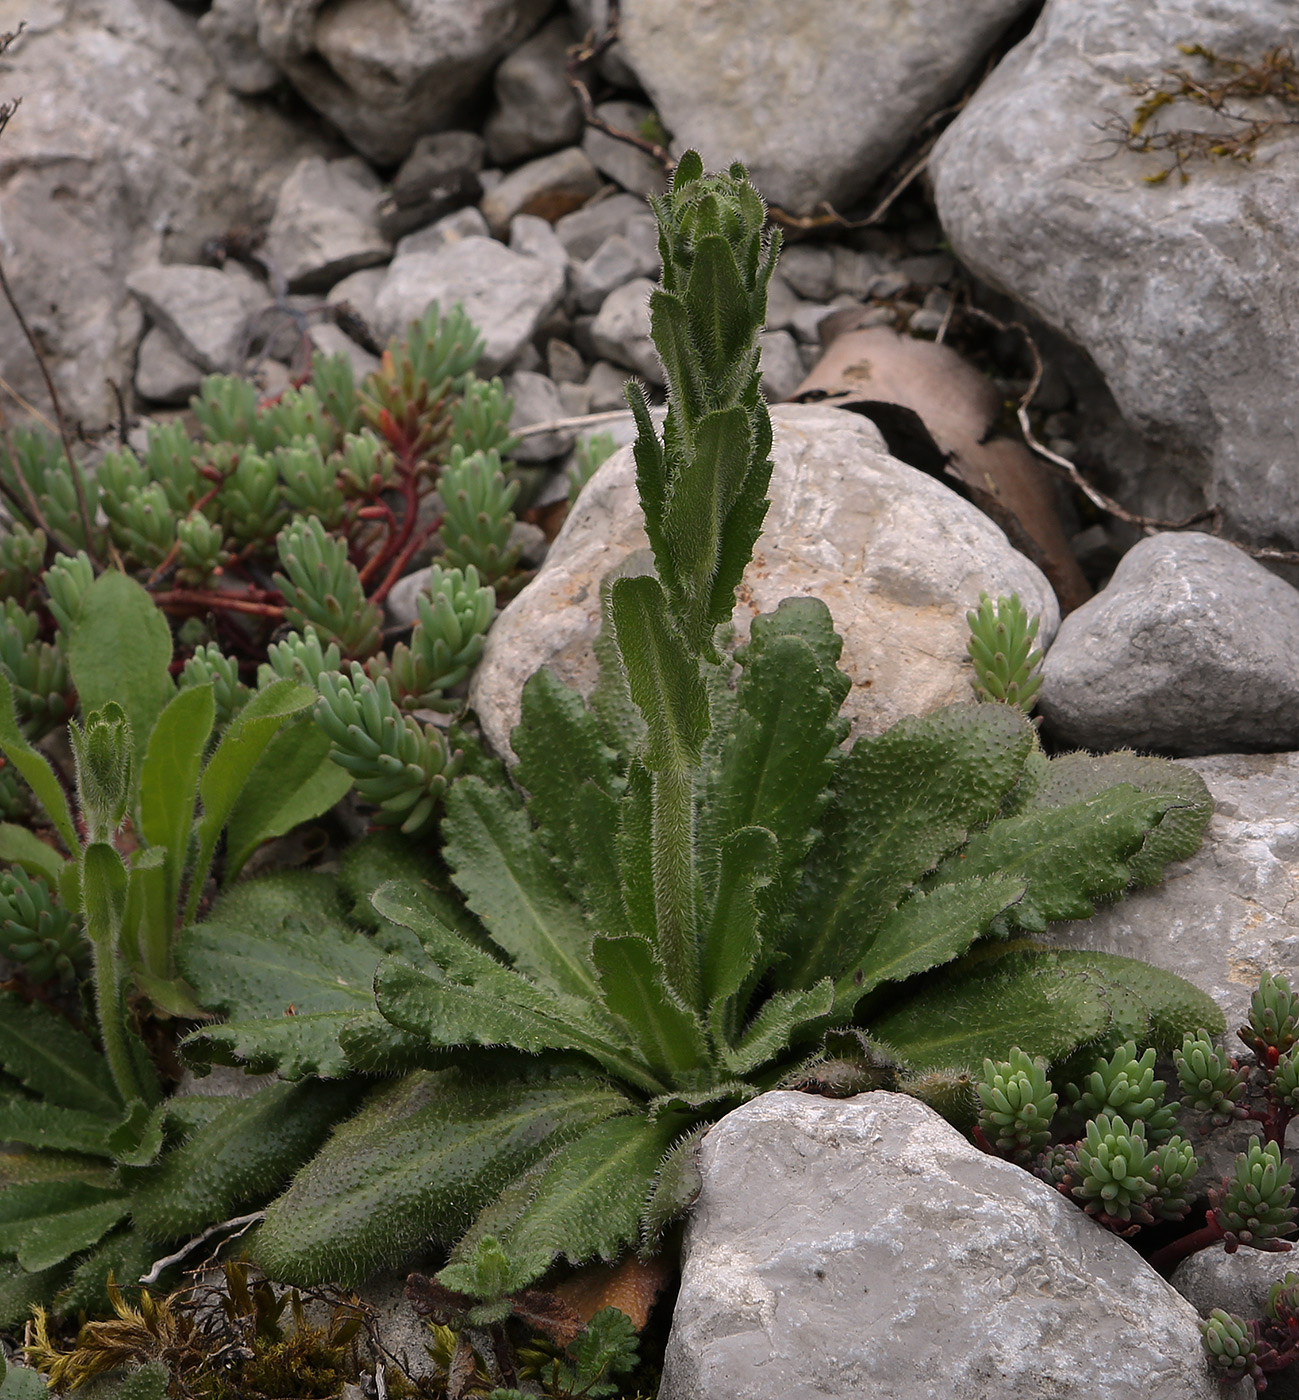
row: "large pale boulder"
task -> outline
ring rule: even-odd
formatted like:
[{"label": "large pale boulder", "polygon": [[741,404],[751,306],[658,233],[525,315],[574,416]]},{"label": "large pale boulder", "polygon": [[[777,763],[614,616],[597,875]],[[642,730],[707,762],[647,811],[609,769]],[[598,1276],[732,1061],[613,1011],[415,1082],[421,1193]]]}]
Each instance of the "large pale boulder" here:
[{"label": "large pale boulder", "polygon": [[[770,512],[737,596],[736,634],[746,636],[751,618],[791,596],[817,596],[828,605],[845,643],[841,665],[854,682],[845,706],[857,732],[877,733],[905,715],[972,698],[965,652],[966,610],[977,603],[981,589],[994,594],[1017,591],[1029,611],[1042,617],[1040,638],[1049,642],[1060,620],[1055,598],[1042,572],[1012,548],[997,525],[939,482],[889,456],[876,426],[859,415],[815,405],[780,405],[771,410],[775,436]],[[624,448],[604,463],[580,496],[536,579],[503,613],[490,633],[470,698],[494,748],[507,753],[523,683],[542,664],[551,666],[561,679],[588,694],[597,676],[592,644],[600,625],[600,582],[611,569],[648,567],[651,561],[636,492],[631,448]]]},{"label": "large pale boulder", "polygon": [[[1123,415],[1148,444],[1110,485],[1130,507],[1163,517],[1183,516],[1208,503],[1220,506],[1232,537],[1299,545],[1299,383],[1292,370],[1299,351],[1299,313],[1292,293],[1299,276],[1299,142],[1284,128],[1262,143],[1251,162],[1194,161],[1183,184],[1177,175],[1150,185],[1168,160],[1125,150],[1123,137],[1137,102],[1132,83],[1159,81],[1169,67],[1199,69],[1177,46],[1193,43],[1233,58],[1258,58],[1278,46],[1299,47],[1299,12],[1290,0],[1049,0],[1030,36],[1003,61],[941,138],[930,162],[939,214],[956,254],[981,278],[1011,295],[1090,355]],[[1212,127],[1205,109],[1179,103],[1157,114],[1164,126]],[[1233,110],[1285,115],[1290,109],[1240,101]]]},{"label": "large pale boulder", "polygon": [[[125,285],[129,272],[158,261],[191,262],[206,239],[269,216],[279,184],[298,159],[328,149],[320,139],[293,124],[272,106],[239,98],[224,86],[191,17],[160,0],[0,0],[0,33],[28,25],[9,50],[0,74],[0,102],[22,96],[22,103],[0,141],[0,249],[9,279],[45,353],[68,415],[91,426],[116,420],[118,410],[108,380],[128,384],[143,324],[140,309]],[[42,379],[9,312],[0,305],[0,376],[33,404],[48,409]]]},{"label": "large pale boulder", "polygon": [[809,213],[824,199],[840,205],[861,196],[902,150],[924,120],[958,94],[998,35],[1026,6],[1025,0],[856,0],[819,0],[811,5],[772,0],[622,0],[620,21],[621,53],[635,71],[678,148],[696,147],[709,167],[722,169],[741,159],[766,198],[794,212]]},{"label": "large pale boulder", "polygon": [[332,121],[361,153],[378,164],[393,164],[405,158],[418,136],[451,126],[483,86],[496,62],[530,35],[551,8],[551,0],[350,0],[257,0],[258,38],[262,51],[280,68],[305,100]]},{"label": "large pale boulder", "polygon": [[840,1101],[781,1091],[764,1095],[730,1114],[704,1137],[700,1155],[703,1186],[687,1227],[681,1284],[659,1400],[1008,1400],[1211,1400],[1221,1394],[1202,1358],[1196,1311],[1127,1244],[1024,1169],[981,1153],[928,1107],[906,1096],[878,1092]]}]

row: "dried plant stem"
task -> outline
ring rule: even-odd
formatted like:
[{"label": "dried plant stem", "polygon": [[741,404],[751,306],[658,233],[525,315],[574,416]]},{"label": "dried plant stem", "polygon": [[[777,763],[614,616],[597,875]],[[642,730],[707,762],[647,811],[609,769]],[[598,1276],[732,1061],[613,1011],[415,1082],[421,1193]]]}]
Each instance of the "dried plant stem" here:
[{"label": "dried plant stem", "polygon": [[100,564],[95,547],[92,516],[89,509],[83,472],[73,453],[60,400],[46,361],[37,341],[14,296],[1,259],[0,260],[0,290],[19,325],[42,374],[56,419],[59,433],[72,476],[84,533],[87,553],[96,567]]},{"label": "dried plant stem", "polygon": [[177,1251],[154,1262],[148,1272],[140,1277],[139,1284],[146,1286],[156,1283],[165,1269],[183,1260],[196,1249],[218,1234],[234,1230],[241,1234],[253,1225],[260,1222],[266,1216],[263,1210],[214,1224],[190,1240]]}]

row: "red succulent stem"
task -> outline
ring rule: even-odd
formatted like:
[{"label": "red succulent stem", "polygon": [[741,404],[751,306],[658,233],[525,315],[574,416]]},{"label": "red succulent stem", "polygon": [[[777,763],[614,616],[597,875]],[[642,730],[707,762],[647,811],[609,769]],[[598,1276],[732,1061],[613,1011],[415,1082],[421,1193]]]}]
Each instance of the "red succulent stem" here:
[{"label": "red succulent stem", "polygon": [[394,561],[380,586],[371,596],[371,600],[377,604],[381,604],[400,577],[410,558],[442,525],[442,517],[438,516],[435,520],[418,532],[413,534]]},{"label": "red succulent stem", "polygon": [[[269,618],[279,621],[283,619],[284,607],[280,604],[256,600],[250,597],[195,589],[174,589],[153,595],[155,604],[165,611],[183,612],[204,609],[241,613]],[[282,598],[280,594],[262,590],[249,590],[255,593]]]},{"label": "red succulent stem", "polygon": [[1148,1256],[1147,1263],[1157,1271],[1166,1275],[1181,1260],[1225,1238],[1227,1233],[1217,1223],[1214,1213],[1211,1209],[1207,1215],[1207,1222],[1202,1228],[1168,1244]]}]

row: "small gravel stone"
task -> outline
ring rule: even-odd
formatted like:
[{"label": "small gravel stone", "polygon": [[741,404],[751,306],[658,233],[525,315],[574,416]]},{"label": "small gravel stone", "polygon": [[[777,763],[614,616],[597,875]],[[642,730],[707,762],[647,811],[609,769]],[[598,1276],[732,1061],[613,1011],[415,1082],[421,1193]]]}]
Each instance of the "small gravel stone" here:
[{"label": "small gravel stone", "polygon": [[584,383],[561,382],[557,385],[558,393],[566,416],[573,417],[585,416],[593,411],[591,401],[592,396],[589,386]]},{"label": "small gravel stone", "polygon": [[140,344],[134,383],[141,397],[154,403],[170,405],[184,404],[200,390],[203,372],[178,349],[163,328],[155,325],[147,331]]},{"label": "small gravel stone", "polygon": [[380,368],[379,358],[357,344],[337,325],[326,322],[310,326],[307,333],[314,349],[328,355],[342,354],[351,362],[355,380],[358,384],[371,373]]},{"label": "small gravel stone", "polygon": [[418,229],[398,241],[394,253],[397,258],[416,252],[433,252],[467,238],[491,236],[487,223],[479,209],[471,205],[446,215],[429,226]]},{"label": "small gravel stone", "polygon": [[319,157],[309,157],[298,163],[281,187],[263,251],[270,266],[284,277],[291,291],[323,291],[354,271],[386,262],[392,254],[391,241],[379,230],[377,209],[382,192],[378,178],[360,159],[327,161]]},{"label": "small gravel stone", "polygon": [[871,294],[871,290],[882,269],[881,260],[872,254],[837,244],[831,251],[833,267],[832,278],[834,291],[864,298]]},{"label": "small gravel stone", "polygon": [[782,250],[779,262],[779,273],[797,294],[812,301],[828,302],[837,290],[844,290],[837,286],[835,277],[836,257],[841,250],[819,245],[797,244]]},{"label": "small gravel stone", "polygon": [[582,383],[586,376],[586,367],[581,355],[573,346],[563,339],[552,337],[547,343],[546,353],[547,371],[551,379],[561,386],[565,383]]},{"label": "small gravel stone", "polygon": [[459,301],[484,338],[485,348],[478,372],[489,376],[511,362],[562,298],[565,279],[562,268],[536,257],[525,257],[488,238],[469,237],[431,252],[408,253],[393,260],[375,303],[376,329],[382,338],[394,335],[412,318],[420,316],[433,300],[446,310]]},{"label": "small gravel stone", "polygon": [[567,269],[569,259],[567,251],[557,237],[551,224],[546,220],[534,215],[522,214],[515,217],[510,223],[509,247],[515,252],[549,261]]},{"label": "small gravel stone", "polygon": [[759,336],[761,355],[761,391],[769,401],[780,401],[792,395],[804,378],[803,363],[794,337],[785,331],[763,331]]},{"label": "small gravel stone", "polygon": [[777,271],[772,277],[769,284],[766,325],[766,330],[786,330],[791,328],[795,316],[805,303]]},{"label": "small gravel stone", "polygon": [[573,278],[573,292],[579,309],[588,312],[598,312],[604,301],[612,291],[635,278],[646,275],[636,251],[626,237],[620,234],[614,234],[605,240],[591,257],[576,266]]},{"label": "small gravel stone", "polygon": [[[642,196],[661,195],[667,190],[667,180],[662,166],[649,154],[626,142],[618,140],[595,126],[588,126],[582,137],[582,148],[598,170],[630,193]],[[595,109],[596,115],[616,129],[639,135],[643,123],[653,115],[652,108],[642,104],[619,99],[598,104]]]},{"label": "small gravel stone", "polygon": [[333,307],[346,303],[373,332],[376,326],[375,306],[378,294],[386,278],[387,270],[382,268],[371,268],[354,273],[338,282],[327,294],[327,303]]},{"label": "small gravel stone", "polygon": [[[515,402],[509,428],[515,432],[530,425],[559,419],[569,416],[556,384],[544,374],[530,371],[519,371],[508,377],[505,387]],[[524,436],[511,454],[515,461],[531,463],[551,461],[566,454],[572,448],[575,434],[571,429]]]},{"label": "small gravel stone", "polygon": [[502,61],[494,75],[494,103],[483,131],[489,157],[497,164],[510,165],[580,141],[584,125],[581,110],[566,73],[567,50],[577,37],[567,15],[559,15]]},{"label": "small gravel stone", "polygon": [[555,225],[555,232],[573,260],[581,261],[591,256],[605,239],[612,234],[626,232],[630,220],[642,216],[646,209],[644,201],[631,194],[619,193],[595,199],[580,209],[559,219]]},{"label": "small gravel stone", "polygon": [[553,221],[577,209],[602,187],[599,173],[579,147],[571,147],[529,162],[513,171],[481,199],[480,208],[494,237],[505,238],[511,219],[522,213],[533,213]]},{"label": "small gravel stone", "polygon": [[898,272],[907,276],[913,285],[945,285],[952,280],[956,272],[956,262],[950,255],[943,253],[932,253],[903,258],[896,265]]},{"label": "small gravel stone", "polygon": [[593,365],[585,385],[590,394],[590,412],[595,413],[626,409],[625,385],[629,376],[627,370],[601,359]]},{"label": "small gravel stone", "polygon": [[474,132],[453,130],[421,136],[395,175],[390,193],[379,207],[380,230],[390,239],[397,239],[479,199],[483,192],[479,174],[483,164],[483,140]]},{"label": "small gravel stone", "polygon": [[612,292],[603,303],[591,328],[591,337],[595,348],[602,357],[626,365],[651,384],[661,385],[665,382],[657,354],[650,336],[649,297],[656,285],[647,279],[638,278],[624,284]]},{"label": "small gravel stone", "polygon": [[246,334],[252,317],[272,301],[266,289],[236,263],[221,269],[204,266],[175,264],[144,267],[128,275],[125,283],[155,323],[163,327],[178,350],[207,373],[228,373],[235,370],[246,347]]}]

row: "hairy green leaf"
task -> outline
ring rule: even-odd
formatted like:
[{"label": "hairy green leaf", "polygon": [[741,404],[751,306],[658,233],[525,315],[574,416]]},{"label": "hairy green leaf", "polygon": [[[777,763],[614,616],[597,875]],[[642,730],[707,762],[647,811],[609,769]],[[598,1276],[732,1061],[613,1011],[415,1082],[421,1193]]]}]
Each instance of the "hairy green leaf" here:
[{"label": "hairy green leaf", "polygon": [[10,1186],[0,1196],[0,1253],[15,1257],[24,1268],[33,1272],[49,1268],[97,1242],[130,1211],[127,1195],[119,1188],[100,1188],[68,1180]]},{"label": "hairy green leaf", "polygon": [[9,823],[0,823],[0,862],[20,867],[29,874],[43,876],[54,889],[58,889],[65,860],[55,849],[26,828]]},{"label": "hairy green leaf", "polygon": [[0,675],[0,752],[18,771],[33,791],[70,852],[78,852],[80,845],[63,789],[48,761],[28,744],[23,736],[16,717],[13,688],[7,677]]},{"label": "hairy green leaf", "polygon": [[125,1111],[105,1061],[88,1039],[64,1018],[39,1002],[27,1003],[13,992],[0,991],[0,1065],[24,1086],[55,1105],[113,1120]]},{"label": "hairy green leaf", "polygon": [[419,1071],[375,1092],[358,1114],[338,1127],[322,1151],[297,1175],[287,1193],[271,1204],[254,1246],[258,1261],[275,1279],[288,1283],[330,1278],[352,1287],[384,1264],[397,1264],[412,1248],[452,1237],[509,1181],[552,1147],[611,1114],[625,1112],[629,1102],[594,1076],[552,1075],[541,1067],[506,1084],[477,1080],[459,1070]]},{"label": "hairy green leaf", "polygon": [[85,1111],[17,1097],[0,1097],[0,1141],[10,1141],[34,1148],[59,1150],[108,1157],[112,1156],[107,1137],[113,1121]]},{"label": "hairy green leaf", "polygon": [[633,1043],[650,1066],[670,1073],[692,1070],[707,1058],[707,1046],[702,1028],[693,1013],[683,1005],[667,984],[666,974],[650,942],[636,935],[595,938],[593,956],[607,1008],[627,1026]]}]

